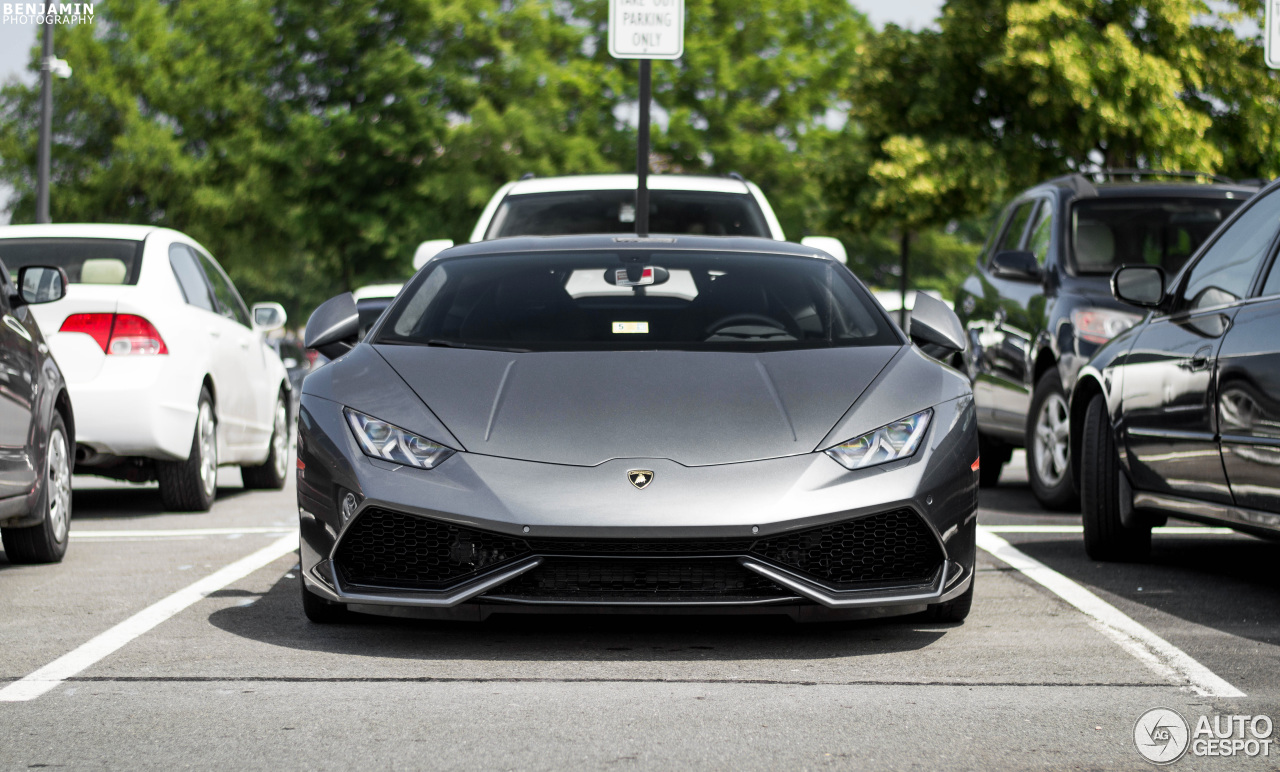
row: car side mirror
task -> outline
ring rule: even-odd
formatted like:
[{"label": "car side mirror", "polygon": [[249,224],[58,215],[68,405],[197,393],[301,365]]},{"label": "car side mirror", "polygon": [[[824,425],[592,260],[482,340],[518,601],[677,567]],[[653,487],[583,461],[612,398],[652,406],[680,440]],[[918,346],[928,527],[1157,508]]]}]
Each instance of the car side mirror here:
[{"label": "car side mirror", "polygon": [[252,315],[254,328],[264,333],[282,328],[287,320],[287,314],[284,308],[278,303],[257,303],[252,306]]},{"label": "car side mirror", "polygon": [[422,242],[416,249],[413,259],[413,268],[416,272],[431,259],[441,252],[454,246],[454,241],[447,239],[436,239]]},{"label": "car side mirror", "polygon": [[991,263],[992,273],[998,277],[1018,281],[1040,281],[1043,276],[1043,271],[1033,253],[1028,251],[1004,251],[996,254]]},{"label": "car side mirror", "polygon": [[837,239],[832,237],[818,236],[811,236],[800,239],[803,246],[814,248],[822,251],[842,262],[847,262],[847,252],[842,243]]},{"label": "car side mirror", "polygon": [[334,297],[321,304],[310,316],[304,334],[304,344],[306,348],[314,349],[330,359],[336,359],[353,348],[358,341],[359,331],[359,316],[353,295],[348,292]]},{"label": "car side mirror", "polygon": [[24,305],[34,305],[58,301],[65,296],[68,280],[65,273],[61,268],[53,266],[32,265],[19,268],[17,279],[18,293],[17,297]]},{"label": "car side mirror", "polygon": [[909,338],[927,354],[937,359],[945,359],[966,349],[968,341],[964,326],[954,311],[942,301],[923,292],[917,292],[911,314],[909,329]]},{"label": "car side mirror", "polygon": [[1146,308],[1158,308],[1164,304],[1166,293],[1166,278],[1163,269],[1157,266],[1143,265],[1128,265],[1117,268],[1112,274],[1111,285],[1113,295],[1116,299],[1129,304]]}]

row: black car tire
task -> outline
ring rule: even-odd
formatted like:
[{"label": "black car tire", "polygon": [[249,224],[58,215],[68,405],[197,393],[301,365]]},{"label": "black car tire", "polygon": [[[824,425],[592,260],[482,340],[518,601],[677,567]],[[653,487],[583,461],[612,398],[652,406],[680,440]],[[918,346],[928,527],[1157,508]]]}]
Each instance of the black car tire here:
[{"label": "black car tire", "polygon": [[345,604],[333,602],[320,597],[307,590],[305,581],[299,575],[299,582],[301,586],[302,603],[304,614],[312,623],[321,624],[338,623],[352,621],[352,614]]},{"label": "black car tire", "polygon": [[[213,401],[207,389],[202,388],[197,405],[197,418],[190,452],[187,460],[172,462],[157,462],[157,473],[163,505],[167,510],[203,512],[210,509],[216,497],[217,452],[216,447],[216,418],[213,424],[211,444],[203,432],[208,430],[204,423],[207,410],[209,417],[213,415]],[[212,463],[214,482],[211,488],[206,478],[208,463]],[[212,461],[207,457],[212,453]]]},{"label": "black car tire", "polygon": [[997,486],[1004,466],[1011,459],[1012,447],[1000,440],[988,436],[979,432],[979,488],[993,488]]},{"label": "black car tire", "polygon": [[969,587],[963,594],[951,600],[943,603],[928,606],[925,613],[926,618],[932,621],[947,623],[959,623],[964,621],[970,613],[974,595],[974,583],[972,580]]},{"label": "black car tire", "polygon": [[282,390],[273,409],[273,431],[269,444],[269,454],[262,465],[241,466],[242,483],[246,489],[279,490],[285,487],[288,478],[287,469],[290,431],[289,426],[289,406],[286,393]]},{"label": "black car tire", "polygon": [[[60,502],[53,488],[60,483],[53,476],[58,475],[69,477],[71,468],[66,457],[70,447],[64,422],[60,414],[54,412],[49,438],[49,448],[46,453],[46,468],[41,492],[38,499],[37,509],[42,515],[41,523],[32,526],[11,528],[0,528],[0,539],[9,562],[16,564],[49,563],[60,562],[64,557],[69,539],[69,523],[71,516],[70,479],[60,481],[67,486]],[[63,457],[60,469],[55,469],[52,450],[56,442],[55,436],[61,439]],[[63,507],[62,515],[55,518],[51,504]]]},{"label": "black car tire", "polygon": [[[1069,510],[1078,507],[1079,500],[1070,466],[1069,427],[1069,412],[1063,387],[1056,369],[1050,369],[1041,376],[1034,389],[1027,419],[1026,434],[1027,473],[1032,492],[1042,507],[1049,510]],[[1043,411],[1057,414],[1052,441],[1064,443],[1065,460],[1060,471],[1061,476],[1056,480],[1043,476],[1039,468],[1040,454],[1037,435],[1040,428],[1040,418]]]},{"label": "black car tire", "polygon": [[1151,547],[1151,527],[1126,527],[1121,518],[1119,475],[1124,474],[1121,469],[1104,397],[1098,394],[1091,401],[1086,413],[1082,444],[1080,479],[1084,541],[1087,554],[1095,560],[1121,562],[1140,562],[1149,558]]}]

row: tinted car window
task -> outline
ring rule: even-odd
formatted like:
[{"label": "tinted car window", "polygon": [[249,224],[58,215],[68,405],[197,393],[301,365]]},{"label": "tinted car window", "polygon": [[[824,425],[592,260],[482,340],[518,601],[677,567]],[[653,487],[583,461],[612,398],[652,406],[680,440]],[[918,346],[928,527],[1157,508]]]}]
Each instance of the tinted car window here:
[{"label": "tinted car window", "polygon": [[202,266],[216,297],[220,314],[245,326],[250,327],[248,311],[230,281],[216,264],[204,254],[199,255]]},{"label": "tinted car window", "polygon": [[180,244],[171,244],[169,248],[170,264],[183,295],[186,303],[214,312],[214,306],[203,274],[195,257],[189,249]]},{"label": "tinted car window", "polygon": [[1161,266],[1171,275],[1177,273],[1214,231],[1243,202],[1239,199],[1177,198],[1144,197],[1132,199],[1090,199],[1077,202],[1072,209],[1072,240],[1075,265],[1079,272],[1089,274],[1109,274],[1123,264],[1148,264]]},{"label": "tinted car window", "polygon": [[22,267],[30,265],[52,265],[63,268],[70,284],[136,285],[139,275],[143,242],[134,240],[108,239],[37,238],[33,239],[0,239],[0,256],[15,274]]},{"label": "tinted car window", "polygon": [[995,250],[994,254],[1004,251],[1018,250],[1021,245],[1023,236],[1028,222],[1037,203],[1033,201],[1020,203],[1009,217],[1005,228]]},{"label": "tinted car window", "polygon": [[1045,200],[1040,203],[1033,221],[1032,230],[1026,248],[1034,254],[1039,264],[1044,265],[1052,239],[1053,211],[1053,205],[1051,201]]},{"label": "tinted car window", "polygon": [[1280,226],[1280,196],[1274,191],[1256,202],[1223,232],[1191,270],[1182,293],[1182,306],[1188,309],[1206,308],[1236,301],[1246,296],[1252,280]]},{"label": "tinted car window", "polygon": [[1276,261],[1270,269],[1270,273],[1262,294],[1268,296],[1280,295],[1280,261]]},{"label": "tinted car window", "polygon": [[[486,238],[532,235],[563,235],[635,232],[635,190],[594,190],[507,196],[499,207],[489,228]],[[713,192],[650,190],[650,232],[658,233],[754,236],[772,238],[762,212],[751,195]]]},{"label": "tinted car window", "polygon": [[444,260],[416,277],[384,321],[377,342],[552,350],[716,349],[723,350],[770,350],[896,344],[902,342],[871,298],[842,266],[814,259],[732,253],[627,252],[627,259],[641,258],[632,271],[641,282],[644,268],[653,268],[654,284],[626,288],[628,274],[618,253],[524,254]]}]

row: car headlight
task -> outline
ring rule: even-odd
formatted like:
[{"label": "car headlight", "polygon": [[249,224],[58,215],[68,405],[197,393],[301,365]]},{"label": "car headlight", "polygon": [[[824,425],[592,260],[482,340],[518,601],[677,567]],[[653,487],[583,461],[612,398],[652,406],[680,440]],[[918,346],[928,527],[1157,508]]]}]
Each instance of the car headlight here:
[{"label": "car headlight", "polygon": [[432,469],[454,453],[453,449],[409,432],[391,424],[345,407],[344,414],[363,452],[368,456],[400,464],[426,469]]},{"label": "car headlight", "polygon": [[1092,309],[1076,309],[1071,312],[1071,320],[1079,337],[1091,343],[1102,344],[1137,324],[1143,317],[1138,314],[1109,309],[1090,308]]},{"label": "car headlight", "polygon": [[879,428],[850,441],[839,444],[824,451],[832,458],[850,470],[864,468],[911,457],[921,445],[932,416],[932,408]]}]

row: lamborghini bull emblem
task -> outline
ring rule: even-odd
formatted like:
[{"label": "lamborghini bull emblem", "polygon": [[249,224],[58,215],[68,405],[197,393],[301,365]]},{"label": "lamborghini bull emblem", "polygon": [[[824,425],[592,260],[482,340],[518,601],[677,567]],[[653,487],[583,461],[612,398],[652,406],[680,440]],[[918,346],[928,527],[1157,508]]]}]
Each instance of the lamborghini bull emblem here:
[{"label": "lamborghini bull emblem", "polygon": [[653,472],[649,470],[628,470],[627,477],[629,481],[635,488],[643,490],[650,484],[654,476]]}]

